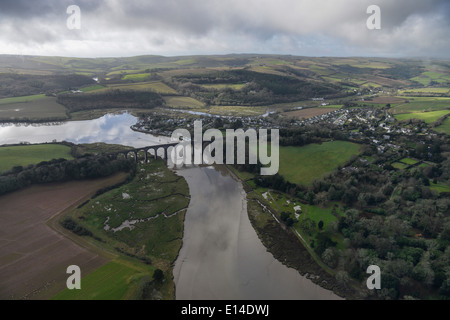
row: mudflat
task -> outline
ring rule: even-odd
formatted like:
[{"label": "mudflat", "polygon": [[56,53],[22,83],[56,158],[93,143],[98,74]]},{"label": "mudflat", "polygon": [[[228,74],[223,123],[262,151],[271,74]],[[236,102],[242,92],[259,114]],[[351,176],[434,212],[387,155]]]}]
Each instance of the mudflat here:
[{"label": "mudflat", "polygon": [[121,173],[102,179],[80,181],[34,186],[0,197],[0,299],[46,299],[65,288],[67,279],[70,275],[66,273],[67,267],[71,265],[78,265],[81,269],[81,276],[86,275],[107,262],[109,257],[74,242],[48,226],[47,221],[64,211],[80,204],[94,194],[97,190],[117,183],[124,180],[126,175]]}]

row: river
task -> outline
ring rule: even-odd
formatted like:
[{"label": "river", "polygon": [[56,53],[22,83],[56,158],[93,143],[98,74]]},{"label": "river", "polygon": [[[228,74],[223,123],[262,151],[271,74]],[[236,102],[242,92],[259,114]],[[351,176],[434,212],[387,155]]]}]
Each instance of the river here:
[{"label": "river", "polygon": [[[250,223],[247,213],[245,193],[241,183],[230,175],[226,169],[210,167],[177,168],[177,172],[187,180],[191,195],[191,201],[186,215],[183,244],[174,268],[174,275],[177,299],[244,299],[253,300],[280,299],[287,300],[310,299],[339,299],[339,297],[315,284],[294,270],[283,265],[267,252]],[[68,122],[55,125],[0,125],[0,144],[10,144],[22,142],[38,143],[64,140],[75,143],[90,143],[101,142],[140,147],[169,142],[169,138],[136,132],[129,128],[138,120],[130,114],[109,115],[93,120]]]}]

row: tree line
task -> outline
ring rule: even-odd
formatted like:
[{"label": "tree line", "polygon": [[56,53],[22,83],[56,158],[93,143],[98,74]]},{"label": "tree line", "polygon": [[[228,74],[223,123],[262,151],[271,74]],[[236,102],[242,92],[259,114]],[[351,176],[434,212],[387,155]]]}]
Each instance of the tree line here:
[{"label": "tree line", "polygon": [[[382,290],[372,293],[383,299],[395,299],[409,296],[420,298],[429,296],[445,298],[450,296],[450,193],[432,188],[439,183],[450,185],[450,160],[447,155],[450,148],[445,137],[438,136],[424,141],[411,141],[407,136],[401,145],[409,145],[408,150],[378,152],[375,146],[366,146],[362,152],[362,157],[352,159],[343,167],[336,168],[333,172],[307,186],[300,186],[291,183],[281,175],[267,176],[259,176],[258,165],[236,165],[238,169],[256,174],[253,180],[256,186],[281,191],[294,197],[301,202],[324,208],[328,208],[337,219],[321,229],[312,219],[300,219],[298,226],[313,238],[310,245],[326,265],[334,269],[339,276],[339,281],[348,284],[351,279],[362,283],[367,277],[365,271],[368,265],[374,264],[380,266],[383,273],[382,280]],[[332,128],[302,128],[296,129],[280,129],[280,143],[288,145],[302,145],[340,135]],[[425,166],[415,166],[402,170],[393,168],[391,163],[406,156],[435,162]],[[297,222],[288,214],[282,212],[281,221],[288,226]],[[339,249],[335,240],[337,235],[343,238],[342,243],[346,249]],[[343,212],[339,213],[334,208],[334,203],[340,203]],[[371,161],[361,161],[369,157]]]},{"label": "tree line", "polygon": [[20,74],[4,73],[0,78],[0,98],[6,97],[10,97],[32,95],[44,93],[53,93],[78,88],[95,83],[95,81],[90,77],[75,74],[61,75],[26,75]]},{"label": "tree line", "polygon": [[136,165],[133,159],[112,159],[106,156],[89,157],[72,160],[60,159],[54,159],[50,161],[44,161],[34,165],[30,165],[26,167],[16,166],[10,171],[0,176],[0,195],[15,191],[33,184],[37,184],[55,182],[63,182],[73,180],[91,179],[105,177],[120,171],[129,172],[131,175],[136,169]]},{"label": "tree line", "polygon": [[149,91],[122,90],[118,89],[111,89],[104,92],[83,93],[67,94],[59,94],[57,97],[57,102],[63,105],[71,112],[94,109],[115,108],[142,108],[149,109],[165,105],[165,102],[161,96],[155,92]]},{"label": "tree line", "polygon": [[[244,69],[235,70],[211,72],[206,74],[196,75],[190,74],[173,77],[171,85],[176,88],[178,92],[188,96],[192,96],[211,105],[246,105],[253,106],[304,100],[314,97],[338,97],[341,91],[340,87],[329,83],[305,81],[293,76],[286,76],[262,73],[252,71]],[[217,89],[215,88],[206,88],[201,85],[210,85],[211,84],[246,84],[239,90],[234,90],[230,88]]]}]

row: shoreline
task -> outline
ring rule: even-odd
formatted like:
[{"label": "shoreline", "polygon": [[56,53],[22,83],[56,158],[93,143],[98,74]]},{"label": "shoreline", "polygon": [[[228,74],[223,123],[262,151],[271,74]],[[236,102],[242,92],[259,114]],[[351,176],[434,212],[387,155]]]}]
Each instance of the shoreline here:
[{"label": "shoreline", "polygon": [[[234,178],[239,180],[243,187],[247,203],[247,213],[251,224],[261,242],[264,246],[274,257],[278,261],[290,268],[292,268],[317,285],[332,292],[342,298],[347,299],[363,299],[357,291],[349,285],[345,286],[339,284],[337,280],[317,263],[311,255],[300,239],[278,221],[275,217],[269,206],[263,206],[260,201],[248,196],[253,191],[246,182],[241,179],[227,166],[225,166]],[[257,215],[269,210],[270,216],[270,222],[261,227],[256,222]],[[250,210],[255,204],[257,207],[257,214],[250,212],[256,210]]]}]

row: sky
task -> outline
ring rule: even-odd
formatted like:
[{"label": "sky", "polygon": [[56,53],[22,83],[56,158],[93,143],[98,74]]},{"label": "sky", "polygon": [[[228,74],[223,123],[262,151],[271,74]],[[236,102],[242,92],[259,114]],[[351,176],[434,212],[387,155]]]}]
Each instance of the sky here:
[{"label": "sky", "polygon": [[[418,57],[450,59],[450,0],[136,0],[0,0],[0,54],[10,54],[85,57],[119,57],[151,54],[169,56],[244,53],[275,54],[287,54],[299,56],[325,56]],[[373,18],[373,12],[366,13],[370,5],[377,5],[380,9],[380,29],[368,29],[367,20]],[[78,6],[80,14],[67,10],[70,5]]]}]

